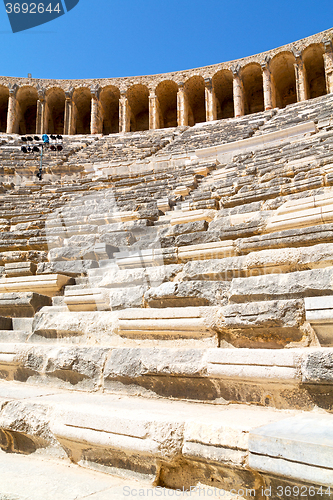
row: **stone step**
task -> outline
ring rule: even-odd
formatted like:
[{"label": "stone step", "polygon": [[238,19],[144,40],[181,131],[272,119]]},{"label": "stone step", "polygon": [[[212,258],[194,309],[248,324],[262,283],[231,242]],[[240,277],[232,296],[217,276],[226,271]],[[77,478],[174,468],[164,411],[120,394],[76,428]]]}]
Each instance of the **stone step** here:
[{"label": "stone step", "polygon": [[[0,469],[1,497],[10,500],[26,500],[30,499],[39,500],[83,500],[88,497],[92,500],[123,500],[132,493],[136,494],[149,491],[150,496],[157,498],[160,492],[168,494],[170,490],[156,489],[150,488],[146,482],[140,482],[134,479],[117,477],[97,471],[92,471],[71,463],[69,459],[58,459],[50,457],[39,457],[33,454],[25,455],[14,453],[10,454],[0,451]],[[194,498],[194,491],[192,497]]]},{"label": "stone step", "polygon": [[[14,382],[0,383],[0,427],[3,451],[41,455],[54,454],[67,457],[74,463],[88,468],[163,485],[170,488],[179,488],[192,486],[202,483],[211,486],[218,485],[229,492],[243,488],[254,489],[252,495],[259,496],[262,487],[271,484],[271,477],[277,475],[281,481],[288,486],[310,484],[316,487],[331,485],[332,473],[330,462],[332,451],[333,419],[331,414],[314,412],[301,413],[296,410],[279,410],[234,404],[221,406],[207,405],[192,402],[172,401],[101,394],[67,393],[57,390],[52,391]],[[293,447],[288,446],[292,439]],[[277,479],[273,484],[277,488]]]},{"label": "stone step", "polygon": [[31,292],[50,297],[57,295],[65,285],[70,283],[72,279],[70,277],[60,274],[49,274],[45,275],[5,278],[0,278],[0,294],[9,293]]}]

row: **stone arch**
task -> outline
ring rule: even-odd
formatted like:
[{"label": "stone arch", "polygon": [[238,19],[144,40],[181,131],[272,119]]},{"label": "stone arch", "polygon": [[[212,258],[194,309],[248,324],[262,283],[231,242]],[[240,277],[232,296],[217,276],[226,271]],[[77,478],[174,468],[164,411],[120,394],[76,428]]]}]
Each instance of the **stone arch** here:
[{"label": "stone arch", "polygon": [[7,116],[8,106],[9,94],[9,90],[8,88],[4,86],[0,86],[0,132],[6,132],[7,124]]},{"label": "stone arch", "polygon": [[257,63],[251,63],[243,67],[241,71],[241,78],[243,83],[244,89],[245,110],[245,114],[250,114],[258,112],[264,111],[263,81],[262,71],[261,66]]},{"label": "stone arch", "polygon": [[99,101],[100,100],[102,119],[103,123],[103,127],[102,131],[105,135],[119,132],[119,106],[120,90],[116,87],[112,85],[101,88]]},{"label": "stone arch", "polygon": [[308,98],[313,98],[318,97],[327,93],[326,86],[325,71],[323,53],[324,55],[324,49],[322,44],[312,44],[303,51],[302,57],[304,65],[306,70],[307,80],[307,92]]},{"label": "stone arch", "polygon": [[29,86],[25,86],[18,89],[16,96],[16,118],[14,123],[13,132],[21,134],[36,134],[37,104],[38,96],[36,88]]},{"label": "stone arch", "polygon": [[131,112],[131,116],[130,131],[141,131],[149,129],[149,91],[147,87],[141,84],[135,84],[129,88],[127,92],[127,96]]},{"label": "stone arch", "polygon": [[82,134],[86,135],[90,134],[91,110],[91,93],[89,88],[84,87],[75,89],[73,96],[73,100],[74,122],[74,134]]},{"label": "stone arch", "polygon": [[64,134],[64,123],[65,101],[65,94],[64,90],[58,87],[54,87],[47,90],[45,97],[45,119],[44,124],[46,133],[55,134]]},{"label": "stone arch", "polygon": [[230,118],[234,117],[233,87],[233,76],[231,70],[221,70],[214,74],[212,79],[213,83],[214,92],[216,97],[217,111],[217,119],[221,119]]},{"label": "stone arch", "polygon": [[282,52],[273,57],[270,64],[270,69],[272,74],[275,87],[276,97],[276,103],[278,107],[282,108],[290,104],[297,102],[295,69],[294,67],[295,61],[295,56],[290,52]]},{"label": "stone arch", "polygon": [[156,95],[158,99],[160,112],[160,128],[177,127],[177,96],[178,88],[177,84],[173,81],[169,80],[164,80],[157,85],[156,90]]},{"label": "stone arch", "polygon": [[205,96],[205,84],[203,76],[194,76],[185,82],[185,90],[188,102],[188,125],[191,126],[195,125],[197,123],[206,121]]}]

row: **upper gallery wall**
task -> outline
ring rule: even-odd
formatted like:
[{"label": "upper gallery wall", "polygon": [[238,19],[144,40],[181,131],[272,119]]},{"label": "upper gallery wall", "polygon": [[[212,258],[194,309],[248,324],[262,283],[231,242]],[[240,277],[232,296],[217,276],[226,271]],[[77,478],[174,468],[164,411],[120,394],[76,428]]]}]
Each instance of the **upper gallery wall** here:
[{"label": "upper gallery wall", "polygon": [[66,134],[105,134],[183,126],[192,126],[197,123],[241,116],[277,107],[282,108],[293,103],[317,97],[333,91],[333,28],[282,47],[238,60],[190,70],[148,76],[102,79],[74,80],[52,80],[25,78],[0,77],[0,132],[24,134],[45,133]]}]

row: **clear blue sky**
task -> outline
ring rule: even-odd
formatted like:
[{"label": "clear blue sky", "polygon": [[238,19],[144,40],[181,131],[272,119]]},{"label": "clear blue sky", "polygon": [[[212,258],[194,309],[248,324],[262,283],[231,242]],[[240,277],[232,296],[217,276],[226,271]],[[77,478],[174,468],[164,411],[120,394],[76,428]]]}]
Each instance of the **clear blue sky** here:
[{"label": "clear blue sky", "polygon": [[244,1],[239,0],[81,0],[75,8],[61,17],[41,26],[17,34],[12,34],[4,4],[0,1],[1,75],[25,77],[30,72],[34,78],[72,79],[77,78],[97,78],[153,74],[204,66],[255,54],[306,37],[333,26],[333,1],[263,0]]}]

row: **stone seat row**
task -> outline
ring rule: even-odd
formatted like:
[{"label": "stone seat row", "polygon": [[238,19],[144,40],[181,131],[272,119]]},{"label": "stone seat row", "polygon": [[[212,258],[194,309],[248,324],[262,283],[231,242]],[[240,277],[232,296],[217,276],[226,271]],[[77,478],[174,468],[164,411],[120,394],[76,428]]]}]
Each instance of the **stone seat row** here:
[{"label": "stone seat row", "polygon": [[[331,485],[332,472],[330,466],[331,445],[324,445],[324,437],[331,434],[332,423],[330,417],[323,414],[300,414],[295,410],[278,410],[232,405],[222,407],[206,406],[194,402],[166,401],[144,398],[90,394],[66,394],[59,390],[50,395],[45,389],[26,385],[24,396],[21,388],[13,382],[1,388],[2,409],[0,413],[0,421],[7,426],[2,432],[3,449],[18,452],[29,446],[31,451],[48,449],[59,456],[68,457],[75,463],[88,467],[120,474],[128,474],[130,470],[137,470],[135,477],[152,484],[175,488],[190,487],[195,479],[205,483],[207,475],[214,477],[211,485],[229,491],[233,488],[251,490],[253,495],[258,495],[268,487],[276,489],[280,481],[286,479],[294,486],[313,484],[312,488]],[[38,437],[35,430],[28,424],[30,411],[34,411],[36,425],[44,428],[43,438]],[[291,438],[295,444],[297,450],[285,451]],[[17,422],[17,406],[22,411]],[[22,429],[25,422],[25,435],[19,428],[19,421]],[[310,436],[308,428],[315,429]]]}]

